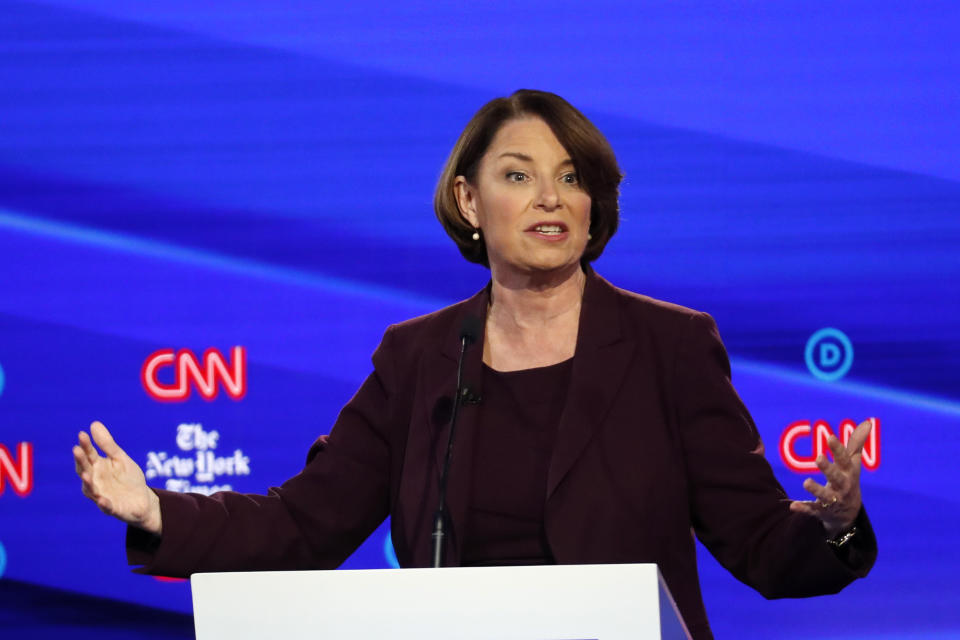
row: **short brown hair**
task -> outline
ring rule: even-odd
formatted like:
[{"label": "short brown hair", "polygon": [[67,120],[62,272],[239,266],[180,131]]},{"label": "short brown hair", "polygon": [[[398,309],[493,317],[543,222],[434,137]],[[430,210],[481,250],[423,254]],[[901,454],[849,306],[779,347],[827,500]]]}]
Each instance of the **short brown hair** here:
[{"label": "short brown hair", "polygon": [[468,123],[451,151],[438,183],[434,199],[435,214],[467,260],[490,267],[484,240],[473,240],[474,229],[461,214],[454,192],[455,178],[462,174],[470,184],[474,182],[482,158],[496,134],[505,123],[514,119],[531,116],[540,118],[546,123],[573,160],[580,182],[591,198],[590,238],[580,262],[585,265],[599,257],[618,227],[619,219],[619,186],[622,176],[614,152],[605,137],[583,114],[561,97],[549,92],[521,89],[506,97],[497,98],[484,105]]}]

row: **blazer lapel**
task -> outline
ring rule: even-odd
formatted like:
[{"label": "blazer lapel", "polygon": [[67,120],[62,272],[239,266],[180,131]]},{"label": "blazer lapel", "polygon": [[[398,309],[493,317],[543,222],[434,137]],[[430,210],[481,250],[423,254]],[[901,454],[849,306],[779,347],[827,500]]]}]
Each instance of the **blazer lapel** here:
[{"label": "blazer lapel", "polygon": [[633,356],[634,342],[623,338],[621,330],[621,316],[618,297],[612,285],[589,269],[585,287],[572,372],[568,394],[548,472],[547,499],[553,494],[602,423],[623,382],[627,368]]}]

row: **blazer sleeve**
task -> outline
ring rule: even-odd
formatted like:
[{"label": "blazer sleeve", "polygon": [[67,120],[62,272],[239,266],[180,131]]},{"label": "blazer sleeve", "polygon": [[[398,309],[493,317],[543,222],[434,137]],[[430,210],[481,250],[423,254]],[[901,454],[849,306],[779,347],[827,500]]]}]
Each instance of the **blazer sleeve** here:
[{"label": "blazer sleeve", "polygon": [[704,313],[691,316],[678,348],[675,370],[676,410],[690,490],[690,512],[696,535],[719,562],[741,580],[769,598],[813,596],[837,592],[858,577],[866,575],[876,558],[876,542],[864,511],[857,520],[859,538],[852,557],[841,558],[827,542],[825,530],[817,518],[788,510],[790,501],[764,457],[762,443],[756,426],[732,385],[728,358],[713,319]]},{"label": "blazer sleeve", "polygon": [[262,495],[222,492],[209,496],[154,490],[160,498],[163,531],[160,539],[151,539],[139,530],[128,526],[127,549],[129,564],[142,565],[136,572],[184,578],[195,572],[310,569],[334,568],[343,562],[387,516],[389,505],[390,431],[396,376],[391,356],[391,332],[389,328],[373,356],[374,370],[340,413],[329,436],[322,436],[311,448],[306,466],[297,475]]}]

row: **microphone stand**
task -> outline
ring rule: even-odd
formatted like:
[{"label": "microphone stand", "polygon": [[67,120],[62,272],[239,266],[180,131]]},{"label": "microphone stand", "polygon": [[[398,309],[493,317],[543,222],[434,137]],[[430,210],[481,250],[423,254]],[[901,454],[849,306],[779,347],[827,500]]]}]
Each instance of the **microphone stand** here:
[{"label": "microphone stand", "polygon": [[443,564],[443,554],[445,546],[445,523],[446,509],[445,505],[448,477],[451,461],[458,410],[463,401],[467,399],[470,394],[470,390],[463,386],[463,370],[465,355],[468,346],[475,341],[480,329],[480,319],[473,316],[466,316],[460,333],[461,345],[457,370],[457,386],[452,409],[446,450],[439,485],[439,503],[434,520],[434,527],[432,535],[432,568],[440,568]]}]

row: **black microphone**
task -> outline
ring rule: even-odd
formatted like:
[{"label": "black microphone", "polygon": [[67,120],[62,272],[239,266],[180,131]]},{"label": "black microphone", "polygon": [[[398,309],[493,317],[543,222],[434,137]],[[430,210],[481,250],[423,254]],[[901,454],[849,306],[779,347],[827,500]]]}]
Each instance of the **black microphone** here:
[{"label": "black microphone", "polygon": [[483,329],[483,320],[478,316],[472,314],[464,317],[461,326],[460,337],[461,341],[466,341],[467,345],[475,343]]},{"label": "black microphone", "polygon": [[460,341],[461,345],[457,370],[457,386],[451,413],[447,445],[439,483],[439,504],[435,515],[434,528],[432,536],[432,543],[433,567],[438,568],[442,566],[445,537],[445,522],[446,510],[445,506],[447,483],[453,448],[455,429],[459,406],[464,402],[471,404],[477,404],[480,400],[479,396],[475,396],[468,388],[464,386],[462,377],[463,371],[464,357],[468,346],[476,342],[483,328],[483,320],[474,314],[463,317],[460,333]]}]

